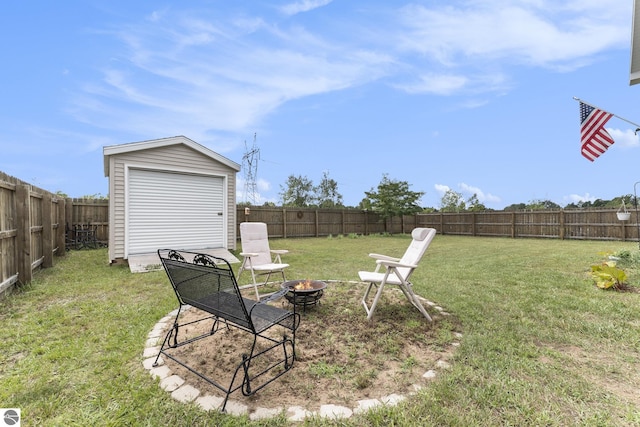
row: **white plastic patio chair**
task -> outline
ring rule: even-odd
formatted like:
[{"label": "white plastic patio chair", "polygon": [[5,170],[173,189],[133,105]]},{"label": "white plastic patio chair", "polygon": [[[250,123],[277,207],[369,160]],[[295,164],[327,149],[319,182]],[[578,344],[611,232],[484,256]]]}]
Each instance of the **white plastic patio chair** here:
[{"label": "white plastic patio chair", "polygon": [[[436,230],[432,228],[415,228],[412,232],[412,241],[401,259],[373,253],[368,255],[375,259],[377,265],[374,272],[361,271],[358,273],[361,281],[369,283],[362,302],[367,314],[367,319],[371,320],[382,293],[385,285],[391,285],[398,286],[410,302],[431,322],[431,318],[412,289],[412,284],[409,279],[436,234]],[[374,287],[378,288],[370,306],[368,302],[371,291]],[[383,266],[385,268],[384,272],[380,271]]]},{"label": "white plastic patio chair", "polygon": [[252,277],[257,299],[260,300],[256,275],[267,275],[266,281],[260,285],[263,285],[267,283],[272,273],[280,273],[284,283],[285,279],[284,269],[290,265],[281,262],[281,255],[290,252],[287,250],[271,250],[269,245],[267,225],[261,222],[244,222],[240,224],[240,231],[242,251],[240,254],[243,258],[242,263],[238,272],[238,279],[243,271],[250,270]]}]

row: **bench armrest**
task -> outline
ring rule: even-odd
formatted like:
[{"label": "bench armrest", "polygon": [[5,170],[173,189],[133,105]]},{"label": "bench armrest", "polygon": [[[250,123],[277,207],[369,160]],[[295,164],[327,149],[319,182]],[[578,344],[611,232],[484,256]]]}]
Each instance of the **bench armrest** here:
[{"label": "bench armrest", "polygon": [[271,294],[265,298],[261,299],[259,303],[266,303],[277,300],[283,297],[289,290],[290,289],[282,289],[278,291]]},{"label": "bench armrest", "polygon": [[251,317],[253,310],[257,307],[263,304],[267,304],[269,302],[277,300],[281,298],[288,292],[289,292],[289,289],[284,288],[264,298],[259,301],[256,301],[251,307],[249,311],[249,316]]}]

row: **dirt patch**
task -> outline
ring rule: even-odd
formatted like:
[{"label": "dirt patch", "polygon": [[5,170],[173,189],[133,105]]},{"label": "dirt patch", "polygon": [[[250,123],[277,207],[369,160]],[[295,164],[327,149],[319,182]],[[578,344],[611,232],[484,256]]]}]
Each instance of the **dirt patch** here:
[{"label": "dirt patch", "polygon": [[[459,325],[455,317],[424,304],[434,319],[430,324],[397,290],[385,290],[372,321],[367,321],[360,299],[364,292],[364,285],[349,283],[329,283],[320,304],[306,309],[296,334],[296,359],[293,369],[249,397],[244,397],[239,389],[229,397],[249,406],[249,412],[259,407],[266,408],[301,406],[309,410],[318,410],[321,404],[329,403],[354,408],[359,400],[379,399],[392,394],[406,394],[415,390],[415,385],[425,386],[429,380],[422,376],[428,371],[437,369],[438,361],[449,359],[460,337]],[[251,347],[252,335],[235,328],[221,328],[212,336],[172,351],[172,353],[200,372],[226,386],[230,383],[236,368]],[[223,396],[220,391],[165,356],[165,362],[172,371],[204,394]],[[185,336],[195,336],[211,329],[211,321],[195,323],[184,330]],[[203,317],[204,312],[190,308],[181,321],[188,321]],[[288,302],[283,299],[273,304],[293,309]],[[269,364],[269,355],[255,362]],[[271,331],[282,335],[283,329],[274,326]],[[236,382],[243,376],[240,369]]]}]

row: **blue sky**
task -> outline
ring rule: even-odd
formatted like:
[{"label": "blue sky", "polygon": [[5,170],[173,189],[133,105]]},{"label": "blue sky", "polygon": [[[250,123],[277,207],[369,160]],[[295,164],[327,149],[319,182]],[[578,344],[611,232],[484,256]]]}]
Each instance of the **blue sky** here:
[{"label": "blue sky", "polygon": [[[104,146],[183,135],[240,164],[255,135],[260,154],[257,170],[258,202],[276,201],[289,175],[303,175],[318,185],[324,173],[336,181],[346,205],[354,206],[387,175],[392,179],[409,182],[413,191],[424,191],[421,206],[439,207],[443,192],[450,188],[468,198],[475,193],[485,206],[496,209],[543,198],[563,205],[581,200],[608,199],[633,192],[633,184],[640,179],[640,144],[633,125],[614,117],[606,126],[616,143],[593,164],[580,155],[578,103],[574,96],[635,123],[640,123],[640,85],[629,86],[632,0],[547,0],[353,1],[349,0],[157,1],[85,0],[42,2],[26,1],[4,3],[0,21],[2,97],[0,103],[0,171],[52,191],[61,191],[72,197],[109,193],[102,166]],[[238,174],[242,202],[244,170]]]}]

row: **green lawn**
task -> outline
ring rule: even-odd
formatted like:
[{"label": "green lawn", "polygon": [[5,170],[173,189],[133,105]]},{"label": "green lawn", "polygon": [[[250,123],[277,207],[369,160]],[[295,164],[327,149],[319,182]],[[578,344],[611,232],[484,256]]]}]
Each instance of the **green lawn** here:
[{"label": "green lawn", "polygon": [[[443,372],[426,388],[399,406],[380,409],[345,421],[309,420],[304,425],[402,426],[572,425],[601,426],[640,425],[640,293],[602,291],[594,286],[587,273],[590,265],[604,260],[601,251],[631,252],[631,260],[622,264],[630,275],[629,284],[640,287],[640,270],[634,261],[640,259],[637,243],[437,236],[413,277],[416,292],[442,306],[460,322],[463,336],[449,370]],[[123,266],[108,266],[106,249],[72,252],[56,260],[54,267],[37,273],[32,284],[0,301],[0,407],[20,407],[24,425],[147,425],[151,426],[238,425],[287,426],[284,417],[258,422],[204,410],[174,401],[141,366],[142,354],[148,334],[158,320],[176,307],[175,298],[163,272],[132,274]],[[286,278],[357,280],[357,270],[374,268],[368,252],[400,256],[410,241],[407,235],[271,240],[271,247],[291,250],[283,260],[291,265]],[[246,283],[250,275],[244,273],[241,282]]]}]

